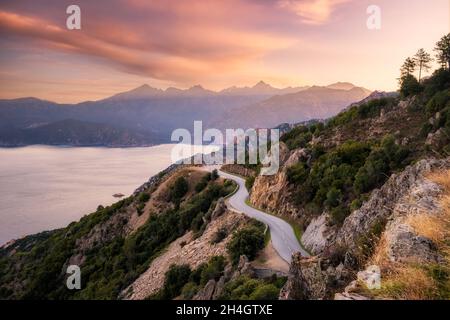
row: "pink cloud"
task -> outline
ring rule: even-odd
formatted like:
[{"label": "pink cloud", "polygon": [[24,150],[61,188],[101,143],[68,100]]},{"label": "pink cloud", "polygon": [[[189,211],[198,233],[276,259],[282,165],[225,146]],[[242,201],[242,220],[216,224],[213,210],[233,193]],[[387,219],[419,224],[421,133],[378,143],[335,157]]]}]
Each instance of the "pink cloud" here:
[{"label": "pink cloud", "polygon": [[285,8],[291,10],[300,17],[302,22],[308,24],[315,25],[319,25],[327,22],[329,19],[333,11],[338,6],[352,0],[279,0],[278,4],[281,8]]},{"label": "pink cloud", "polygon": [[[0,12],[0,26],[4,34],[25,37],[46,48],[67,52],[73,52],[100,58],[124,71],[157,79],[188,83],[212,72],[223,72],[237,69],[246,63],[264,55],[269,52],[291,46],[296,40],[285,35],[259,30],[249,27],[236,27],[242,23],[249,23],[251,16],[246,16],[250,9],[259,10],[253,5],[241,5],[242,10],[235,14],[236,21],[225,24],[231,10],[236,10],[232,3],[239,4],[239,0],[231,0],[227,5],[222,1],[213,1],[209,3],[194,1],[190,2],[191,6],[187,6],[184,1],[169,4],[165,1],[142,2],[134,0],[121,17],[116,10],[115,15],[106,16],[99,13],[98,19],[92,19],[92,9],[81,5],[84,16],[82,31],[70,31],[58,22],[28,14],[20,14],[4,10]],[[133,5],[147,11],[145,19],[138,17],[140,12]],[[167,19],[158,19],[162,14]],[[210,17],[202,19],[203,15]]]}]

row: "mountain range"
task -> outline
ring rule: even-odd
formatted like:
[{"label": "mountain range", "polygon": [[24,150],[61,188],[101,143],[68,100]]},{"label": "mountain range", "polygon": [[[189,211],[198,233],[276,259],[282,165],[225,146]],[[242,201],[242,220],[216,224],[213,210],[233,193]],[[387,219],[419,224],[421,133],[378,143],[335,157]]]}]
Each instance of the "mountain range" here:
[{"label": "mountain range", "polygon": [[158,89],[145,84],[135,89],[117,94],[102,100],[84,102],[76,104],[63,104],[32,98],[24,98],[8,100],[0,100],[0,146],[12,146],[33,144],[126,146],[147,145],[170,141],[171,132],[177,128],[192,129],[194,120],[202,120],[204,127],[221,129],[230,128],[270,128],[282,123],[293,123],[315,119],[323,119],[333,116],[350,104],[365,98],[370,94],[369,90],[347,83],[341,82],[326,86],[275,88],[265,82],[261,81],[252,87],[231,87],[218,92],[209,90],[197,85],[185,90],[176,88]]}]

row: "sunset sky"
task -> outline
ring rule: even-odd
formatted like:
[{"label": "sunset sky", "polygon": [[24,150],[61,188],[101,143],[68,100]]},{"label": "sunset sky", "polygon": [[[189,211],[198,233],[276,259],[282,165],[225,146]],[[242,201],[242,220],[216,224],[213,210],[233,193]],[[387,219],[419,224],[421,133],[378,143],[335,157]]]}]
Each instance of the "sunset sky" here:
[{"label": "sunset sky", "polygon": [[[431,53],[436,41],[449,31],[449,0],[195,0],[52,0],[0,0],[0,98],[13,98],[31,96],[58,102],[76,102],[99,99],[145,84],[161,88],[173,86],[184,88],[199,84],[209,89],[216,90],[235,85],[239,86],[250,85],[263,80],[277,87],[308,85],[323,85],[338,81],[347,81],[375,90],[396,90],[398,71],[404,59],[423,47]],[[82,30],[67,30],[66,25],[66,7],[75,3],[81,7]],[[367,7],[373,4],[381,8],[381,30],[370,30],[366,27]]]}]

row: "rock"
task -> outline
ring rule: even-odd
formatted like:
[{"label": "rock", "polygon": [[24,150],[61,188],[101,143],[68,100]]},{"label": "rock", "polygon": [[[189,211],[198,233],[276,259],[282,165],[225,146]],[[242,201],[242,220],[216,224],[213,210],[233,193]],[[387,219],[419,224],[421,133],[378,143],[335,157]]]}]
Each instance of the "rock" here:
[{"label": "rock", "polygon": [[312,220],[308,226],[303,234],[301,239],[302,243],[312,254],[316,255],[323,252],[324,248],[334,239],[336,233],[336,229],[329,226],[328,223],[328,215],[329,214],[325,213],[320,216]]},{"label": "rock", "polygon": [[248,257],[244,255],[242,255],[239,260],[239,262],[235,272],[233,273],[232,280],[236,279],[240,276],[245,275],[250,277],[254,277],[255,273],[253,267],[249,261]]},{"label": "rock", "polygon": [[297,253],[293,255],[289,273],[288,280],[280,292],[279,300],[312,300],[325,299],[328,293],[328,286],[329,278],[327,272],[322,270],[321,259],[317,257],[307,258],[301,256],[301,255]]},{"label": "rock", "polygon": [[225,202],[223,198],[220,198],[217,203],[211,215],[211,220],[215,220],[219,217],[225,212],[227,208]]},{"label": "rock", "polygon": [[199,291],[193,298],[193,300],[211,300],[215,291],[216,285],[216,281],[212,279],[208,281],[204,288]]},{"label": "rock", "polygon": [[425,142],[426,146],[427,145],[438,147],[441,145],[441,141],[446,137],[444,130],[441,128],[435,132],[433,133],[429,133]]},{"label": "rock", "polygon": [[420,264],[427,263],[439,263],[443,262],[443,258],[438,255],[436,246],[430,239],[416,235],[410,226],[402,223],[394,223],[388,227],[386,233],[388,259],[392,262],[407,263],[416,263]]},{"label": "rock", "polygon": [[291,153],[284,143],[280,142],[280,169],[277,174],[269,176],[260,176],[256,177],[250,196],[250,202],[256,207],[278,214],[295,218],[300,216],[302,209],[291,202],[292,196],[287,177],[287,172],[288,168],[296,163],[303,158],[307,158],[306,150],[302,149],[295,150]]},{"label": "rock", "polygon": [[214,292],[212,299],[214,300],[218,300],[220,297],[222,295],[225,284],[225,278],[223,275],[216,284]]},{"label": "rock", "polygon": [[252,169],[247,168],[241,165],[235,164],[226,164],[221,167],[221,170],[234,174],[245,177],[255,176],[256,174],[256,172]]}]

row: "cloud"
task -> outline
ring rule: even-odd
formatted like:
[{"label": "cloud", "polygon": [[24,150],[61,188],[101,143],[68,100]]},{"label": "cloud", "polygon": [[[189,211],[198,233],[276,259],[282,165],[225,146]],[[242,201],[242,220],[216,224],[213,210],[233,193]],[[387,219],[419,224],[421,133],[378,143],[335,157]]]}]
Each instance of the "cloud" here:
[{"label": "cloud", "polygon": [[307,24],[316,25],[320,25],[326,23],[329,19],[333,11],[338,6],[352,0],[279,0],[278,4],[281,8],[285,8],[291,10],[300,17],[302,22]]},{"label": "cloud", "polygon": [[91,1],[79,0],[82,13],[82,31],[68,31],[60,19],[65,17],[65,12],[60,16],[46,14],[43,7],[35,7],[34,11],[20,10],[0,10],[0,34],[11,36],[26,38],[32,46],[41,46],[48,49],[85,55],[98,58],[126,72],[142,75],[161,80],[167,80],[183,83],[195,82],[203,75],[208,75],[214,72],[231,72],[273,51],[289,47],[299,40],[260,27],[264,21],[270,21],[270,10],[265,6],[244,0],[214,1],[200,1],[196,0],[171,2],[159,0],[151,1],[132,0],[126,3],[122,0],[111,0],[103,12],[98,6],[94,7]]}]

